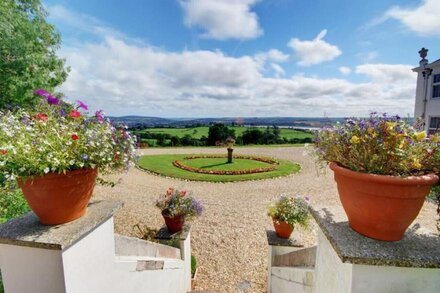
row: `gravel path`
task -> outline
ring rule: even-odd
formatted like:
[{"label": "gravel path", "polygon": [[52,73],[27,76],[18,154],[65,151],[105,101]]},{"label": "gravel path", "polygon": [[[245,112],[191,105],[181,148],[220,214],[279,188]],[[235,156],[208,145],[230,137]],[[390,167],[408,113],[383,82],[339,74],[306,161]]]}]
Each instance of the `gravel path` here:
[{"label": "gravel path", "polygon": [[[113,188],[98,186],[95,193],[95,199],[121,199],[125,204],[124,208],[115,216],[116,231],[121,234],[136,236],[136,230],[132,227],[139,223],[156,229],[163,225],[163,220],[158,209],[154,205],[157,196],[171,186],[192,191],[195,196],[203,201],[206,209],[203,215],[193,222],[192,237],[192,250],[198,261],[199,269],[197,290],[206,290],[222,292],[266,292],[267,245],[265,229],[273,226],[266,214],[266,207],[279,193],[309,195],[313,202],[338,204],[337,190],[330,171],[323,175],[318,175],[312,158],[306,155],[303,147],[236,148],[234,153],[270,156],[300,163],[302,168],[300,173],[281,178],[232,183],[217,183],[185,181],[153,175],[134,168],[122,177],[122,182]],[[207,148],[151,149],[143,150],[143,154],[171,154],[224,153],[225,149]],[[435,209],[433,204],[425,204],[419,218],[428,225],[435,226]],[[316,228],[312,227],[311,231],[294,230],[309,243],[314,243],[316,238]]]}]

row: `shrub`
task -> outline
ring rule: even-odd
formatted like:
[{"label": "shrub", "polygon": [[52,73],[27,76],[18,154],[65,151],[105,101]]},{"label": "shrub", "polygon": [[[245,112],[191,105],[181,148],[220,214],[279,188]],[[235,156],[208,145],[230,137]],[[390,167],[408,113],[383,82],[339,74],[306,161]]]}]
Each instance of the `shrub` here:
[{"label": "shrub", "polygon": [[309,226],[310,216],[308,208],[308,198],[292,197],[281,195],[279,199],[276,202],[269,205],[267,214],[274,219],[278,223],[282,222],[286,222],[293,227],[296,223],[306,228]]},{"label": "shrub", "polygon": [[427,137],[426,132],[417,130],[397,116],[389,117],[385,114],[381,115],[372,112],[371,117],[364,119],[348,119],[343,123],[329,128],[325,128],[318,133],[315,139],[315,147],[314,151],[318,162],[335,162],[341,166],[354,171],[383,175],[406,176],[440,172],[440,136],[437,134]]}]

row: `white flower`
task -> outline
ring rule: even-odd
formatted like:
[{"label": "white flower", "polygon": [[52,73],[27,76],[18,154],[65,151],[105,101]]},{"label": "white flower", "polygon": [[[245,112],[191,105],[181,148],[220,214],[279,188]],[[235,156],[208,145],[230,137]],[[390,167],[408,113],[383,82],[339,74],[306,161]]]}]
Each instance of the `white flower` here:
[{"label": "white flower", "polygon": [[75,161],[74,160],[70,160],[69,163],[70,165],[74,165],[75,163]]},{"label": "white flower", "polygon": [[46,167],[44,170],[44,172],[45,174],[49,173],[50,170],[49,167]]}]

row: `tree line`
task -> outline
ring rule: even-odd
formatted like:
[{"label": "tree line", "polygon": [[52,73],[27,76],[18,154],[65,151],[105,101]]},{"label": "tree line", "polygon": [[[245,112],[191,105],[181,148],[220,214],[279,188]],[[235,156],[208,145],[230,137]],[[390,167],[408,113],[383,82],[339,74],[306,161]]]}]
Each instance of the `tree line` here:
[{"label": "tree line", "polygon": [[263,128],[248,128],[240,135],[236,135],[235,130],[230,128],[226,125],[221,123],[217,123],[209,126],[208,136],[201,136],[200,138],[196,138],[188,134],[187,134],[182,137],[165,133],[156,133],[145,131],[141,129],[130,129],[137,135],[140,146],[214,146],[222,145],[228,137],[235,139],[235,144],[240,145],[259,145],[282,144],[292,144],[311,143],[312,141],[311,137],[301,138],[291,138],[281,137],[279,127],[275,126]]}]

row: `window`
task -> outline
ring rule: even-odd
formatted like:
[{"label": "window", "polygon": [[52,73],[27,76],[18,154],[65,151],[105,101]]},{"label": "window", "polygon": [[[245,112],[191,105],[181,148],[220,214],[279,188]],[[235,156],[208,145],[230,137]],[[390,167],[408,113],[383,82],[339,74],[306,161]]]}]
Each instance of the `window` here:
[{"label": "window", "polygon": [[431,134],[438,132],[440,132],[440,117],[430,117],[429,127],[428,129],[428,133]]},{"label": "window", "polygon": [[440,74],[437,74],[433,75],[433,91],[432,98],[440,98]]}]

